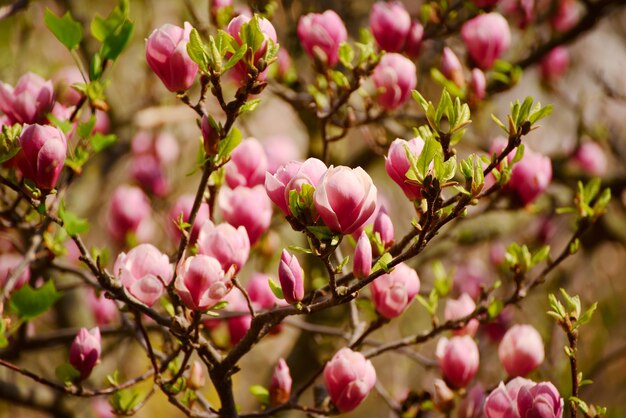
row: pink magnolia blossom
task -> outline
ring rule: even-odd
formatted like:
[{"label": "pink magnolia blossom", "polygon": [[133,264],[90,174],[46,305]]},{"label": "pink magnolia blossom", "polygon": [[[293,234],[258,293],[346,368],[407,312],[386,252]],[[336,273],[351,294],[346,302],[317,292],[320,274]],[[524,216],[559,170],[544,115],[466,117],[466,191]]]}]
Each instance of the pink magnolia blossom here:
[{"label": "pink magnolia blossom", "polygon": [[[9,278],[18,267],[25,259],[22,255],[15,253],[5,253],[0,255],[0,289],[4,289]],[[13,289],[19,289],[30,280],[31,275],[29,266],[27,264],[22,273],[19,275],[14,283]]]},{"label": "pink magnolia blossom", "polygon": [[420,290],[420,281],[416,271],[403,263],[399,263],[391,272],[382,275],[374,280],[371,285],[372,300],[377,311],[385,318],[390,319],[397,317],[404,311]]},{"label": "pink magnolia blossom", "polygon": [[469,88],[470,98],[472,101],[474,103],[482,101],[486,96],[487,81],[484,72],[478,68],[474,68],[471,73],[471,76],[469,84]]},{"label": "pink magnolia blossom", "polygon": [[283,299],[279,299],[275,296],[270,287],[268,281],[268,275],[261,273],[254,273],[251,277],[246,288],[252,303],[255,309],[267,310],[277,306],[286,306],[287,302]]},{"label": "pink magnolia blossom", "polygon": [[28,125],[22,132],[19,139],[21,149],[15,157],[16,164],[24,177],[33,181],[40,189],[49,190],[55,187],[64,165],[67,152],[67,140],[62,131],[55,127],[47,125]]},{"label": "pink magnolia blossom", "polygon": [[508,382],[505,386],[502,382],[497,388],[489,394],[485,402],[484,411],[486,418],[524,418],[528,417],[547,418],[562,418],[563,412],[563,401],[558,391],[551,382],[546,382],[536,383],[522,377],[518,377]]},{"label": "pink magnolia blossom", "polygon": [[394,140],[390,146],[385,161],[385,168],[388,175],[402,190],[408,199],[412,201],[421,198],[421,188],[414,184],[409,183],[406,175],[410,167],[410,162],[407,156],[407,150],[417,158],[420,154],[424,146],[424,142],[419,136],[408,141],[399,138]]},{"label": "pink magnolia blossom", "polygon": [[289,368],[286,362],[282,357],[278,361],[273,373],[269,389],[270,395],[270,404],[275,405],[283,404],[289,401],[292,387],[292,379]]},{"label": "pink magnolia blossom", "polygon": [[173,273],[168,256],[160,252],[157,248],[150,244],[141,244],[126,253],[122,252],[118,256],[114,266],[114,274],[121,282],[128,292],[138,300],[148,306],[152,306],[161,296],[164,290],[164,283],[169,284],[172,279]]},{"label": "pink magnolia blossom", "polygon": [[316,188],[320,180],[327,170],[326,166],[321,160],[314,158],[310,158],[303,162],[292,161],[281,167],[273,175],[268,172],[265,175],[265,188],[268,196],[283,212],[286,216],[290,214],[289,205],[289,196],[292,189],[300,193],[304,184],[310,185]]},{"label": "pink magnolia blossom", "polygon": [[267,170],[269,174],[274,175],[279,170],[281,166],[287,165],[290,161],[299,159],[303,156],[302,151],[297,145],[295,141],[290,137],[282,135],[275,135],[265,139],[262,142],[267,158],[268,166]]},{"label": "pink magnolia blossom", "polygon": [[499,358],[508,375],[512,377],[525,376],[538,367],[544,361],[544,346],[542,338],[535,328],[530,325],[515,325],[507,331],[499,345],[498,352]]},{"label": "pink magnolia blossom", "polygon": [[132,186],[120,186],[113,192],[107,215],[107,229],[112,238],[119,242],[124,242],[128,234],[136,234],[138,241],[144,241],[149,239],[152,234],[152,227],[150,218],[152,212],[149,200],[145,194],[139,188]]},{"label": "pink magnolia blossom", "polygon": [[[277,35],[274,27],[268,19],[260,17],[257,17],[260,30],[264,37],[263,41],[259,47],[255,52],[254,59],[254,66],[265,54],[268,47],[268,41],[277,42]],[[240,32],[243,25],[249,23],[252,19],[251,15],[241,14],[232,19],[228,25],[226,30],[235,40],[240,46],[243,43]],[[236,82],[240,85],[245,85],[248,75],[248,69],[244,60],[240,60],[233,68],[231,74]],[[264,80],[268,70],[266,69],[257,76],[257,80]]]},{"label": "pink magnolia blossom", "polygon": [[354,410],[365,399],[376,383],[376,372],[371,362],[364,357],[361,353],[353,351],[348,348],[341,348],[326,365],[324,369],[324,379],[327,390],[333,403],[340,412],[348,412]]},{"label": "pink magnolia blossom", "polygon": [[554,81],[559,79],[564,76],[568,69],[570,61],[568,49],[562,46],[557,46],[550,51],[540,62],[540,73],[543,79],[550,81]]},{"label": "pink magnolia blossom", "polygon": [[[195,196],[191,194],[187,194],[179,197],[172,208],[169,213],[170,227],[169,229],[175,238],[179,239],[182,234],[177,226],[178,220],[182,215],[183,222],[188,222],[193,206]],[[208,205],[203,201],[200,205],[196,215],[195,222],[189,231],[190,235],[190,243],[194,244],[197,240],[200,231],[202,227],[210,218]]]},{"label": "pink magnolia blossom", "polygon": [[248,258],[250,250],[250,242],[245,229],[242,225],[237,228],[227,223],[222,223],[215,226],[211,221],[207,220],[202,226],[198,238],[198,250],[200,254],[205,254],[216,258],[220,263],[224,271],[228,271],[234,265],[237,272],[244,266]]},{"label": "pink magnolia blossom", "polygon": [[608,165],[607,157],[604,150],[597,142],[587,141],[582,144],[576,151],[574,157],[574,162],[584,171],[590,175],[595,176],[601,176],[605,174],[607,170],[607,163]]},{"label": "pink magnolia blossom", "polygon": [[[446,303],[444,317],[446,321],[460,319],[470,314],[475,310],[476,305],[470,294],[464,293],[457,299],[448,299]],[[454,335],[467,335],[471,336],[475,335],[479,325],[478,320],[472,318],[465,327],[454,331]]]},{"label": "pink magnolia blossom", "polygon": [[178,157],[180,152],[177,139],[171,134],[165,131],[156,133],[144,131],[139,131],[133,138],[131,142],[131,148],[133,156],[140,156],[149,155],[155,157],[158,161],[164,165],[168,165],[174,162]]},{"label": "pink magnolia blossom", "polygon": [[54,90],[52,82],[44,80],[43,78],[33,73],[28,72],[19,79],[15,87],[13,87],[8,84],[0,82],[0,111],[7,116],[11,123],[29,124],[44,123],[47,121],[47,114],[51,112],[55,104],[54,95]]},{"label": "pink magnolia blossom", "polygon": [[198,255],[187,258],[178,268],[175,286],[176,291],[185,305],[191,310],[205,311],[215,305],[223,299],[233,286],[229,276],[225,275],[219,261],[212,257],[205,255]]},{"label": "pink magnolia blossom", "polygon": [[251,188],[240,187],[235,190],[223,189],[220,193],[218,200],[218,205],[222,213],[224,220],[236,227],[242,226],[246,229],[251,245],[257,242],[260,237],[269,227],[271,221],[272,211],[271,203],[262,185],[258,185]]},{"label": "pink magnolia blossom", "polygon": [[418,57],[421,50],[422,45],[424,38],[424,28],[422,24],[417,21],[413,21],[406,40],[404,51],[408,56],[413,57]]},{"label": "pink magnolia blossom", "polygon": [[500,58],[509,47],[511,40],[510,30],[506,19],[497,13],[494,12],[480,15],[466,22],[461,29],[461,35],[469,54],[472,59],[483,71],[491,68],[496,59]]},{"label": "pink magnolia blossom", "polygon": [[100,293],[99,297],[93,289],[89,289],[86,293],[86,298],[87,304],[91,311],[95,319],[96,323],[100,326],[106,325],[112,323],[118,316],[119,310],[114,300],[106,298],[104,293]]},{"label": "pink magnolia blossom", "polygon": [[486,394],[483,386],[479,383],[478,383],[468,390],[467,395],[459,405],[457,414],[457,418],[483,418],[483,407],[485,402]]},{"label": "pink magnolia blossom", "polygon": [[370,275],[372,266],[372,246],[366,233],[362,232],[357,242],[354,253],[353,264],[353,273],[355,278],[362,278]]},{"label": "pink magnolia blossom", "polygon": [[476,374],[479,366],[479,351],[477,346],[471,336],[456,336],[449,339],[442,337],[437,344],[436,353],[442,373],[446,381],[451,387],[456,388],[466,387],[472,380]]},{"label": "pink magnolia blossom", "polygon": [[581,8],[576,0],[556,0],[558,3],[555,14],[552,17],[550,21],[554,29],[559,32],[566,32],[573,28],[579,21],[581,16]]},{"label": "pink magnolia blossom", "polygon": [[148,193],[157,197],[165,197],[169,192],[170,188],[169,181],[167,177],[163,166],[153,155],[142,155],[133,158],[131,168],[131,176],[140,187]]},{"label": "pink magnolia blossom", "polygon": [[279,264],[278,275],[285,300],[291,304],[298,303],[304,297],[304,272],[295,256],[283,250]]},{"label": "pink magnolia blossom", "polygon": [[298,37],[304,49],[311,58],[319,58],[331,67],[335,66],[339,60],[338,53],[339,47],[341,43],[347,41],[347,31],[344,23],[340,17],[332,10],[328,10],[323,13],[310,13],[301,17],[298,23],[297,31]]},{"label": "pink magnolia blossom", "polygon": [[393,110],[399,107],[408,101],[411,95],[411,91],[416,88],[417,82],[416,67],[412,61],[400,54],[396,53],[385,53],[374,70],[372,77],[374,85],[378,93],[377,98],[378,104],[386,110]]},{"label": "pink magnolia blossom", "polygon": [[401,2],[376,2],[372,7],[369,18],[370,29],[376,41],[380,48],[386,51],[393,52],[401,51],[411,28],[411,19],[409,14]]},{"label": "pink magnolia blossom", "polygon": [[375,221],[373,227],[373,232],[379,234],[382,243],[385,249],[387,249],[393,245],[394,241],[394,227],[392,222],[390,218],[386,212],[381,209],[376,216]]},{"label": "pink magnolia blossom", "polygon": [[88,331],[86,328],[81,328],[72,343],[69,353],[69,362],[74,368],[80,372],[80,379],[83,380],[89,377],[93,369],[100,359],[101,349],[101,337],[99,328],[96,327]]},{"label": "pink magnolia blossom", "polygon": [[231,160],[225,165],[225,176],[226,182],[232,190],[240,186],[249,187],[253,187],[260,184],[263,184],[268,164],[267,160],[263,147],[259,141],[254,138],[249,138],[236,147],[231,156]]},{"label": "pink magnolia blossom", "polygon": [[189,56],[187,52],[187,46],[190,34],[193,28],[188,22],[185,22],[183,28],[170,24],[166,24],[157,29],[155,29],[149,37],[146,44],[146,60],[153,71],[161,80],[167,89],[173,92],[176,92],[188,90],[193,84],[198,71],[198,66]]},{"label": "pink magnolia blossom", "polygon": [[463,67],[461,63],[455,53],[449,48],[445,47],[443,51],[441,62],[441,71],[446,78],[450,80],[459,87],[465,86],[465,80],[463,72]]},{"label": "pink magnolia blossom", "polygon": [[377,195],[377,190],[368,174],[360,167],[353,169],[343,166],[333,167],[331,166],[322,177],[314,193],[314,204],[325,225],[333,231],[350,234],[365,224],[369,219],[376,209]]}]

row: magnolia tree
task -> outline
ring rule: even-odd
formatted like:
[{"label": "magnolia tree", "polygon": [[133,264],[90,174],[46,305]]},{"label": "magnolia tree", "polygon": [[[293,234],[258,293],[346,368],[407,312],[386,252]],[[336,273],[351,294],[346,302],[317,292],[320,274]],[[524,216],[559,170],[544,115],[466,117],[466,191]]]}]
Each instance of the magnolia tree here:
[{"label": "magnolia tree", "polygon": [[[75,62],[46,81],[35,67],[0,84],[1,165],[0,212],[0,314],[0,397],[27,416],[34,410],[60,417],[162,414],[150,406],[169,402],[181,415],[199,417],[328,416],[355,412],[353,416],[438,416],[505,418],[604,417],[608,410],[583,396],[581,386],[590,383],[578,358],[578,344],[597,304],[559,289],[574,272],[561,264],[584,247],[583,234],[595,225],[611,203],[611,192],[597,177],[607,173],[606,149],[589,135],[564,157],[548,156],[531,138],[551,124],[553,107],[521,94],[509,107],[490,104],[497,94],[525,82],[522,71],[537,64],[544,88],[556,90],[570,63],[568,45],[624,3],[616,0],[574,1],[377,2],[351,5],[337,2],[334,10],[297,2],[250,1],[250,5],[211,0],[206,15],[190,0],[162,24],[133,22],[147,12],[122,0],[103,16],[91,10],[18,1],[2,9],[2,19],[29,18]],[[144,118],[120,117],[112,98],[120,91],[145,97],[133,111]],[[497,234],[486,232],[508,222],[493,214],[523,215],[524,221]],[[408,379],[396,379],[390,366],[411,363]],[[300,119],[299,135],[308,137],[308,148],[294,139],[293,119]],[[154,128],[173,124],[188,125],[184,135]],[[140,60],[123,64],[136,46],[146,49]],[[278,103],[283,107],[260,120],[253,115]],[[478,120],[501,132],[486,138]],[[275,137],[255,140],[269,126]],[[133,67],[125,78],[114,70]]]}]

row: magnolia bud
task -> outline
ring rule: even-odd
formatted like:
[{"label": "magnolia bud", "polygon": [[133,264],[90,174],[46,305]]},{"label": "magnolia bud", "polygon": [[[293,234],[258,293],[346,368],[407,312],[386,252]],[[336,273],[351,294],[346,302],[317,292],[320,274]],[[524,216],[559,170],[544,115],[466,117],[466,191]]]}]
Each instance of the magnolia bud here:
[{"label": "magnolia bud", "polygon": [[387,249],[393,245],[394,241],[394,227],[392,222],[390,218],[383,209],[379,210],[374,223],[373,228],[373,232],[379,234],[382,243],[385,249]]},{"label": "magnolia bud", "polygon": [[549,382],[536,383],[524,378],[518,377],[508,382],[506,386],[501,382],[499,386],[489,394],[485,402],[484,413],[487,418],[516,418],[520,417],[557,418],[562,417],[563,411],[563,401],[557,389]]},{"label": "magnolia bud", "polygon": [[540,71],[542,78],[548,81],[555,81],[562,77],[568,70],[570,60],[568,49],[562,46],[557,46],[550,51],[540,62]]},{"label": "magnolia bud", "polygon": [[283,250],[279,266],[278,275],[285,300],[289,303],[292,304],[299,302],[304,297],[304,273],[296,257]]},{"label": "magnolia bud", "polygon": [[566,32],[573,28],[577,24],[580,19],[581,13],[581,8],[576,0],[558,0],[558,5],[555,12],[550,21],[555,30],[559,32]]},{"label": "magnolia bud", "polygon": [[370,28],[375,39],[380,48],[386,51],[393,52],[401,51],[411,28],[411,19],[409,14],[400,2],[376,2],[372,7],[369,18]]},{"label": "magnolia bud", "polygon": [[434,403],[437,409],[442,412],[449,412],[454,406],[454,400],[455,396],[454,393],[446,384],[443,380],[439,379],[435,379],[434,386],[434,393],[433,397]]},{"label": "magnolia bud", "polygon": [[420,154],[424,146],[424,142],[419,136],[408,141],[399,138],[393,141],[389,148],[387,156],[385,160],[385,168],[388,175],[394,182],[400,186],[407,198],[412,201],[421,198],[421,188],[414,184],[409,183],[406,174],[410,167],[410,162],[406,154],[407,150],[417,158]]},{"label": "magnolia bud", "polygon": [[147,240],[151,234],[151,230],[150,219],[152,211],[148,197],[139,188],[130,186],[120,186],[113,192],[107,215],[107,229],[112,238],[117,241],[122,243],[125,241],[128,234],[136,234],[140,241]]},{"label": "magnolia bud", "polygon": [[376,372],[371,362],[364,357],[360,352],[355,352],[348,348],[341,348],[326,365],[324,369],[324,379],[326,388],[334,405],[342,412],[348,412],[354,410],[367,396],[376,383]]},{"label": "magnolia bud", "polygon": [[230,161],[225,165],[225,176],[226,182],[232,190],[240,186],[249,187],[253,187],[260,184],[263,184],[267,167],[267,159],[263,148],[260,142],[254,138],[249,138],[236,147],[232,153]]},{"label": "magnolia bud", "polygon": [[281,167],[272,175],[268,171],[265,175],[265,186],[266,192],[269,197],[283,212],[286,216],[290,214],[289,203],[289,196],[292,189],[300,193],[304,184],[308,184],[316,188],[323,174],[327,171],[327,167],[322,161],[315,158],[310,158],[302,163],[298,161],[292,161]]},{"label": "magnolia bud", "polygon": [[115,320],[118,316],[119,309],[114,301],[105,297],[104,292],[98,296],[92,288],[86,291],[86,298],[88,306],[93,314],[97,324],[101,326],[109,324]]},{"label": "magnolia bud", "polygon": [[461,388],[467,386],[474,377],[478,369],[479,363],[479,353],[477,345],[470,336],[457,336],[450,339],[444,338],[440,339],[437,345],[436,353],[444,378],[449,385],[454,388]]},{"label": "magnolia bud", "polygon": [[445,47],[443,51],[441,63],[441,70],[444,76],[450,80],[459,87],[462,88],[465,86],[465,80],[461,63],[455,53],[449,48]]},{"label": "magnolia bud", "polygon": [[383,55],[373,72],[372,79],[378,93],[377,100],[380,106],[387,110],[394,110],[407,102],[411,95],[411,91],[416,87],[417,83],[416,68],[413,62],[400,54],[394,53],[388,53]]},{"label": "magnolia bud", "polygon": [[343,21],[333,10],[328,10],[321,14],[315,13],[310,13],[301,17],[298,23],[297,31],[298,37],[304,49],[310,57],[319,59],[331,67],[335,66],[339,59],[338,53],[340,44],[347,40],[347,31]]},{"label": "magnolia bud", "polygon": [[132,178],[148,193],[158,197],[165,197],[169,191],[170,186],[164,168],[158,160],[152,155],[142,155],[133,158],[132,165]]},{"label": "magnolia bud", "polygon": [[270,405],[277,405],[289,402],[292,385],[292,380],[289,368],[286,362],[283,358],[280,358],[275,368],[272,378],[269,390],[270,394]]},{"label": "magnolia bud", "polygon": [[397,317],[404,311],[419,291],[420,287],[420,281],[416,271],[401,262],[390,272],[382,275],[374,280],[371,285],[372,300],[377,311],[385,318],[390,319]]},{"label": "magnolia bud", "polygon": [[419,55],[424,37],[424,28],[421,23],[417,21],[413,21],[409,32],[406,41],[404,51],[408,56],[412,57],[416,57]]},{"label": "magnolia bud", "polygon": [[474,104],[483,100],[486,96],[487,81],[484,72],[477,68],[474,68],[471,73],[471,76],[469,84],[469,91],[471,100]]},{"label": "magnolia bud", "polygon": [[369,175],[360,167],[354,169],[344,166],[331,167],[331,166],[321,178],[313,196],[315,206],[325,225],[333,231],[350,234],[364,225],[376,209],[377,195],[377,190]]},{"label": "magnolia bud", "polygon": [[485,391],[480,383],[478,383],[469,390],[466,396],[460,404],[457,413],[457,418],[483,418],[483,407],[485,400]]},{"label": "magnolia bud", "polygon": [[204,255],[198,255],[187,258],[183,264],[179,265],[175,285],[175,289],[182,301],[189,309],[201,311],[205,311],[215,305],[223,299],[233,286],[230,277],[225,276],[219,261],[212,257]]},{"label": "magnolia bud", "polygon": [[123,252],[119,254],[114,266],[114,274],[121,282],[128,292],[138,300],[148,306],[152,306],[161,296],[164,290],[164,284],[168,284],[172,281],[173,272],[167,255],[161,253],[157,248],[150,244],[141,244],[126,253]]},{"label": "magnolia bud", "polygon": [[49,190],[55,187],[64,165],[67,151],[67,141],[65,136],[62,131],[55,127],[47,125],[29,125],[22,132],[19,139],[21,149],[16,157],[17,166],[24,177],[33,181],[39,189]]},{"label": "magnolia bud", "polygon": [[[448,299],[446,303],[444,317],[446,321],[455,320],[462,318],[472,313],[476,309],[476,304],[469,294],[464,293],[457,299]],[[473,336],[477,331],[479,324],[478,320],[472,318],[465,327],[454,331],[454,335],[466,335]]]},{"label": "magnolia bud", "polygon": [[183,28],[170,24],[166,24],[157,29],[155,29],[149,37],[146,44],[146,59],[149,65],[154,72],[161,80],[168,90],[175,92],[187,91],[193,84],[198,71],[198,66],[189,56],[187,52],[187,44],[193,27],[186,21]]},{"label": "magnolia bud", "polygon": [[[264,38],[255,53],[254,58],[254,65],[260,72],[257,76],[257,80],[265,80],[267,67],[263,59],[268,47],[268,41],[277,42],[277,35],[275,29],[269,20],[265,18],[257,16],[259,28]],[[245,14],[241,14],[231,20],[226,30],[235,40],[240,45],[244,44],[241,38],[241,28],[252,20],[252,16]],[[231,74],[237,83],[242,86],[245,85],[248,78],[248,68],[243,59],[235,65]],[[226,55],[229,57],[230,53]]]},{"label": "magnolia bud", "polygon": [[372,246],[366,233],[362,232],[357,242],[354,254],[353,267],[353,273],[355,278],[360,278],[367,277],[371,273],[372,261]]},{"label": "magnolia bud", "polygon": [[255,244],[263,233],[268,229],[271,221],[272,211],[271,203],[262,185],[258,185],[251,188],[239,187],[235,190],[225,189],[221,190],[218,200],[218,205],[222,213],[224,220],[236,227],[242,226],[246,229],[251,245]]},{"label": "magnolia bud", "polygon": [[602,147],[598,143],[589,141],[581,144],[574,156],[574,162],[585,172],[592,176],[601,176],[605,174],[607,169],[607,157]]},{"label": "magnolia bud", "polygon": [[213,156],[217,154],[218,150],[218,144],[220,139],[219,134],[207,117],[207,115],[203,115],[201,122],[201,130],[202,134],[205,153],[209,156]]},{"label": "magnolia bud", "polygon": [[96,327],[88,331],[85,327],[80,329],[70,348],[69,355],[69,362],[74,368],[80,372],[80,380],[84,380],[88,377],[99,360],[101,352],[101,339],[99,327]]},{"label": "magnolia bud", "polygon": [[510,45],[511,39],[510,29],[506,20],[502,15],[494,12],[480,15],[466,22],[461,29],[461,35],[469,54],[472,59],[481,69],[486,70],[492,67],[496,59],[500,58]]},{"label": "magnolia bud", "polygon": [[225,223],[214,225],[211,221],[207,220],[203,225],[199,233],[198,240],[198,252],[213,257],[219,261],[223,270],[227,272],[234,265],[236,271],[241,270],[247,261],[250,251],[250,242],[246,231],[243,226],[236,228],[229,224]]},{"label": "magnolia bud", "polygon": [[508,375],[512,377],[520,376],[524,377],[537,368],[544,361],[544,345],[541,337],[535,328],[529,325],[515,325],[508,330],[501,341],[498,349],[498,353],[500,360]]}]

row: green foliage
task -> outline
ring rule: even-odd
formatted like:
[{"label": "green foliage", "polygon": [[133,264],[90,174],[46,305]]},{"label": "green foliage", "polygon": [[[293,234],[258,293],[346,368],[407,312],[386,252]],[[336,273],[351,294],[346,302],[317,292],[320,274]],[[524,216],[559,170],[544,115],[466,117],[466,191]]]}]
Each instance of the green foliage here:
[{"label": "green foliage", "polygon": [[11,126],[7,125],[2,125],[0,133],[0,164],[4,163],[14,157],[20,150],[19,139],[22,129],[22,124],[15,124]]},{"label": "green foliage", "polygon": [[548,312],[549,315],[556,319],[557,323],[571,331],[578,329],[582,325],[588,324],[597,308],[597,303],[593,303],[588,309],[583,312],[582,309],[582,305],[578,295],[570,296],[562,287],[560,290],[561,296],[565,303],[564,305],[554,294],[549,294],[549,303],[550,309]]},{"label": "green foliage", "polygon": [[466,181],[469,186],[469,191],[462,188],[457,188],[457,190],[464,194],[472,196],[477,196],[482,190],[484,186],[484,174],[482,160],[477,154],[472,154],[462,161],[460,166],[461,172],[466,180]]},{"label": "green foliage", "polygon": [[90,141],[92,149],[97,153],[100,152],[114,144],[117,140],[117,136],[114,134],[104,134],[97,132],[91,137]]},{"label": "green foliage", "polygon": [[102,43],[97,59],[108,60],[113,60],[117,59],[130,40],[135,25],[128,19],[129,13],[129,4],[128,0],[119,0],[117,5],[106,19],[96,15],[92,20],[90,28],[93,37]]},{"label": "green foliage", "polygon": [[268,389],[261,385],[252,385],[249,389],[250,393],[256,398],[258,402],[264,405],[268,405],[269,403],[269,393]]},{"label": "green foliage", "polygon": [[11,295],[11,307],[22,320],[30,320],[48,311],[56,302],[60,298],[62,294],[57,291],[52,280],[47,280],[41,288],[34,289],[28,283]]},{"label": "green foliage", "polygon": [[[429,125],[432,130],[435,137],[440,141],[446,139],[450,145],[454,145],[459,142],[463,135],[467,126],[471,123],[469,106],[461,101],[460,97],[455,97],[454,102],[448,92],[444,87],[437,108],[432,102],[428,101],[416,90],[412,91],[412,96],[415,101],[420,104],[424,111]],[[445,129],[442,123],[444,115],[449,126]]]},{"label": "green foliage", "polygon": [[[600,178],[595,178],[590,180],[586,185],[578,181],[576,194],[574,198],[574,207],[565,207],[557,209],[557,213],[575,213],[578,217],[578,222],[588,221],[593,223],[606,212],[609,203],[611,199],[611,190],[608,188],[602,189]],[[570,252],[576,252],[577,248],[572,248]]]},{"label": "green foliage", "polygon": [[432,268],[434,276],[434,287],[440,297],[444,297],[448,295],[448,294],[452,288],[453,282],[453,275],[447,273],[443,264],[440,260],[438,260],[432,263]]},{"label": "green foliage", "polygon": [[232,152],[242,141],[243,137],[239,129],[235,128],[232,128],[224,139],[219,142],[218,147],[218,160],[222,161],[226,161],[230,156]]},{"label": "green foliage", "polygon": [[76,369],[70,364],[66,362],[56,367],[55,371],[55,375],[57,379],[64,383],[68,384],[73,382],[80,378],[80,372]]},{"label": "green foliage", "polygon": [[517,100],[511,104],[511,108],[510,113],[507,117],[508,123],[508,127],[493,114],[491,116],[493,120],[509,137],[526,135],[531,131],[537,128],[536,122],[550,115],[553,109],[552,105],[542,106],[540,102],[533,104],[533,98],[529,96],[521,103]]},{"label": "green foliage", "polygon": [[67,233],[71,236],[75,236],[81,233],[87,232],[90,226],[88,221],[86,219],[80,218],[75,214],[66,210],[63,200],[59,206],[58,214],[63,222],[63,226]]},{"label": "green foliage", "polygon": [[375,272],[382,269],[385,273],[391,272],[391,268],[387,265],[392,261],[393,257],[390,253],[384,253],[376,262],[372,268],[372,272]]},{"label": "green foliage", "polygon": [[[119,414],[125,414],[133,409],[140,401],[139,392],[133,388],[128,388],[116,391],[110,396],[109,403],[114,411]],[[113,373],[107,376],[107,380],[110,385],[114,387],[119,386],[121,382],[118,369],[113,372]]]},{"label": "green foliage", "polygon": [[533,267],[539,263],[547,259],[549,256],[550,247],[547,245],[542,247],[533,254],[530,251],[526,245],[520,245],[516,243],[512,243],[507,249],[505,257],[507,265],[511,271],[522,275],[529,271]]},{"label": "green foliage", "polygon": [[61,17],[56,16],[50,9],[46,9],[44,17],[44,22],[48,28],[53,34],[64,46],[70,50],[76,49],[79,45],[83,37],[83,32],[81,24],[72,17],[69,11],[67,12]]},{"label": "green foliage", "polygon": [[284,299],[284,295],[281,286],[277,283],[270,277],[268,277],[268,284],[274,295],[279,299]]}]

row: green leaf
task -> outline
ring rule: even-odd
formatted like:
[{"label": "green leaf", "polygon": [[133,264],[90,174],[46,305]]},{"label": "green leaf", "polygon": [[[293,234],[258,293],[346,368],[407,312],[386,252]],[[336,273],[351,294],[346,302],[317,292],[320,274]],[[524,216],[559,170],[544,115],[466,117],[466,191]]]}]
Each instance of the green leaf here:
[{"label": "green leaf", "polygon": [[80,372],[76,369],[69,363],[64,363],[55,368],[55,375],[60,382],[69,383],[76,381],[81,376]]},{"label": "green leaf", "polygon": [[432,138],[424,138],[424,146],[416,162],[416,168],[418,173],[424,178],[428,172],[430,168],[430,164],[433,160],[436,154],[441,153],[442,149],[440,143],[436,140]]},{"label": "green leaf", "polygon": [[372,272],[374,272],[381,269],[386,272],[390,271],[388,265],[393,259],[392,255],[389,253],[384,253],[377,261],[372,268]]},{"label": "green leaf", "polygon": [[75,214],[66,210],[63,201],[62,201],[59,207],[58,214],[63,222],[63,226],[67,233],[72,237],[78,234],[83,233],[88,231],[90,226],[88,220],[79,217]]},{"label": "green leaf", "polygon": [[190,38],[187,44],[187,52],[189,56],[199,67],[203,72],[207,72],[210,65],[209,57],[209,53],[206,46],[203,42],[198,31],[194,27],[190,33]]},{"label": "green leaf", "polygon": [[270,288],[275,296],[279,299],[284,299],[284,295],[281,286],[277,283],[270,277],[268,277],[268,283]]},{"label": "green leaf", "polygon": [[315,237],[321,241],[328,241],[332,240],[335,234],[327,227],[325,226],[311,226],[307,227],[307,231],[308,230],[315,235]]},{"label": "green leaf", "polygon": [[94,128],[96,120],[94,114],[92,114],[88,121],[83,123],[79,123],[77,127],[77,132],[81,138],[85,139],[89,137],[91,134]]},{"label": "green leaf", "polygon": [[506,126],[493,114],[491,114],[491,118],[508,136],[509,132]]},{"label": "green leaf", "polygon": [[107,36],[101,47],[100,54],[103,59],[114,60],[121,54],[128,44],[132,35],[134,27],[133,23],[129,21],[125,21],[121,26]]},{"label": "green leaf", "polygon": [[69,11],[67,12],[61,17],[56,16],[51,10],[47,8],[44,17],[44,21],[47,27],[60,42],[70,50],[76,49],[79,45],[83,36],[82,28],[81,24],[72,17]]},{"label": "green leaf", "polygon": [[244,56],[248,48],[248,46],[245,42],[244,44],[242,44],[228,60],[224,65],[222,69],[222,72],[224,72],[236,65]]},{"label": "green leaf", "polygon": [[265,405],[269,404],[269,390],[264,387],[260,385],[252,385],[249,389],[250,393],[256,398],[258,402]]},{"label": "green leaf", "polygon": [[259,19],[256,14],[248,23],[243,25],[240,31],[240,37],[243,41],[243,45],[247,45],[252,49],[254,53],[259,49],[265,39],[265,37],[259,25]]},{"label": "green leaf", "polygon": [[3,125],[0,134],[0,164],[4,163],[14,157],[20,151],[19,137],[21,133],[22,128],[22,124],[15,124],[11,126],[7,125]]},{"label": "green leaf", "polygon": [[117,136],[115,134],[111,134],[105,135],[99,132],[95,133],[90,141],[92,147],[94,151],[98,153],[114,144],[117,140]]},{"label": "green leaf", "polygon": [[128,388],[114,392],[109,399],[109,403],[115,412],[123,414],[128,412],[134,408],[140,401],[140,397],[138,391],[132,388]]},{"label": "green leaf", "polygon": [[538,251],[532,256],[531,262],[531,266],[533,266],[543,261],[548,258],[550,251],[550,247],[549,245],[545,245]]},{"label": "green leaf", "polygon": [[494,318],[498,316],[502,310],[504,306],[502,301],[498,299],[496,299],[491,302],[488,306],[487,310],[488,312],[489,318]]},{"label": "green leaf", "polygon": [[339,59],[342,65],[348,69],[352,69],[353,67],[352,63],[355,55],[354,51],[349,43],[343,42],[340,45],[338,55],[339,53]]},{"label": "green leaf", "polygon": [[6,323],[2,317],[0,317],[0,348],[4,348],[8,346],[8,340],[5,335],[6,331]]},{"label": "green leaf", "polygon": [[435,279],[434,282],[434,287],[439,295],[439,296],[444,297],[448,294],[452,287],[453,282],[453,278],[449,275],[447,273],[441,261],[439,260],[432,263],[432,268]]},{"label": "green leaf", "polygon": [[239,113],[240,115],[246,113],[253,111],[257,108],[260,103],[261,99],[253,99],[248,101],[240,108]]},{"label": "green leaf", "polygon": [[232,128],[228,133],[228,134],[223,140],[219,142],[218,147],[218,158],[223,159],[229,158],[232,152],[241,142],[243,138],[240,130],[236,128]]},{"label": "green leaf", "polygon": [[313,252],[311,249],[302,247],[301,246],[291,245],[287,248],[292,252],[295,252],[305,254],[313,254]]},{"label": "green leaf", "polygon": [[597,308],[597,302],[594,302],[591,307],[584,312],[579,318],[577,322],[578,322],[579,325],[583,325],[589,323],[592,318],[593,314]]},{"label": "green leaf", "polygon": [[47,280],[41,288],[35,289],[27,284],[11,295],[11,307],[21,319],[26,320],[32,319],[44,313],[53,306],[62,294],[56,291],[53,280]]}]

